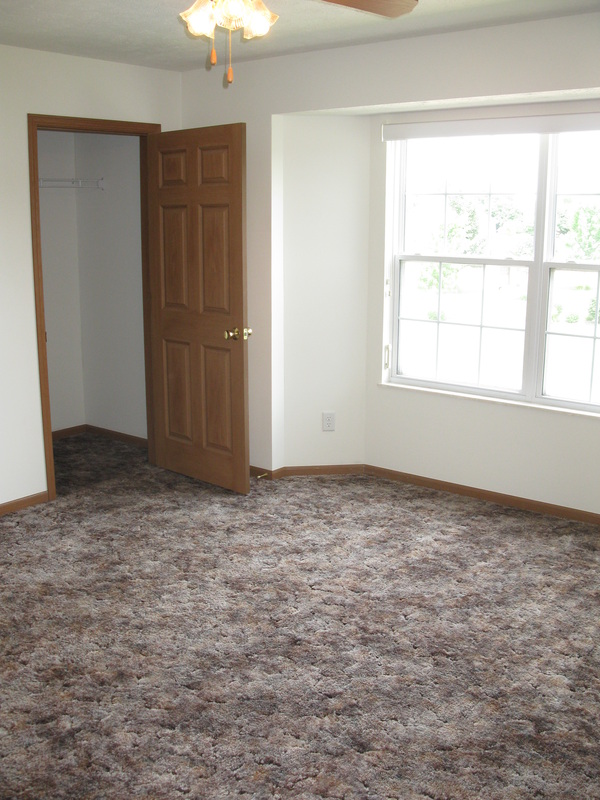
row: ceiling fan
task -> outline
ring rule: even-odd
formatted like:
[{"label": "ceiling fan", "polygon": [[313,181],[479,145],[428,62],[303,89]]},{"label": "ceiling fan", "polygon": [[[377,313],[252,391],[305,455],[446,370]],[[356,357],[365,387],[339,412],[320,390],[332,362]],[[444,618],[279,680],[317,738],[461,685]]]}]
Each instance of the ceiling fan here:
[{"label": "ceiling fan", "polygon": [[324,0],[327,2],[349,7],[359,10],[391,18],[395,18],[408,13],[414,9],[418,5],[418,0]]}]

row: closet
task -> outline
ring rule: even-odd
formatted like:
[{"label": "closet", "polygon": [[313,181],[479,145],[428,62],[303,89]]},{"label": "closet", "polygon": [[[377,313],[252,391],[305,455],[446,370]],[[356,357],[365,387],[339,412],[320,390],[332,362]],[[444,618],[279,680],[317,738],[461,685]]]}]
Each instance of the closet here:
[{"label": "closet", "polygon": [[48,131],[40,130],[38,136],[41,234],[44,298],[52,430],[56,432],[87,425],[135,437],[147,438],[146,416],[141,246],[139,136]]}]

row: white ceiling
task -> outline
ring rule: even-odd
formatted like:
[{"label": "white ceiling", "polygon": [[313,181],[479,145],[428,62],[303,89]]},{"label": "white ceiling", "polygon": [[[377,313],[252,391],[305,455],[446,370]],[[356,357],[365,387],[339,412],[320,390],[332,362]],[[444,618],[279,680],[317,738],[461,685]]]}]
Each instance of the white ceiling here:
[{"label": "white ceiling", "polygon": [[[193,0],[0,0],[0,44],[4,44],[179,71],[186,71],[204,66],[209,50],[206,39],[193,39],[177,16],[190,5]],[[600,10],[600,0],[420,0],[417,8],[410,14],[391,20],[317,0],[266,0],[267,6],[281,17],[265,38],[243,41],[241,33],[234,34],[234,60],[238,62],[260,58],[450,30],[468,29],[511,22],[564,16]],[[223,52],[226,48],[223,30],[223,42],[217,35],[217,49]]]}]

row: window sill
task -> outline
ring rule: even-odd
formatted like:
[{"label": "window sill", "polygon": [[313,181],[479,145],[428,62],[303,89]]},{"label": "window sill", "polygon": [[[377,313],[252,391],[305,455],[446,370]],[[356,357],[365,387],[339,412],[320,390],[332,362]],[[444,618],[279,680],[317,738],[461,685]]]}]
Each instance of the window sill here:
[{"label": "window sill", "polygon": [[580,408],[555,405],[537,402],[532,402],[522,399],[516,399],[477,394],[470,392],[455,391],[450,389],[398,383],[387,381],[382,381],[377,384],[380,388],[437,395],[472,401],[510,406],[527,409],[587,417],[596,419],[600,418],[600,412]]}]

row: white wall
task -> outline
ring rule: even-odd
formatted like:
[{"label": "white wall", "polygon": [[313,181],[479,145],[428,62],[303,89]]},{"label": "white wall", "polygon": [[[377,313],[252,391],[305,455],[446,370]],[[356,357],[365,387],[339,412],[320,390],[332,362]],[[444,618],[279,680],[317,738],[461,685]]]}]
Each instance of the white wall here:
[{"label": "white wall", "polygon": [[52,429],[57,430],[88,424],[145,438],[146,429],[141,248],[139,137],[41,131],[38,137],[40,177],[103,179],[103,189],[80,188],[43,188],[40,192],[42,251]]},{"label": "white wall", "polygon": [[[283,161],[284,371],[285,462],[286,466],[364,463],[365,441],[365,375],[367,324],[366,313],[369,213],[370,126],[368,120],[356,117],[287,117],[283,118]],[[335,432],[322,432],[321,416],[323,411],[336,413]]]},{"label": "white wall", "polygon": [[[85,424],[81,318],[77,218],[77,195],[75,190],[56,188],[42,188],[40,192],[40,220],[42,247],[45,320],[46,324],[49,386],[53,430],[58,430]],[[40,131],[38,137],[39,177],[48,178],[72,178],[76,175],[74,134],[64,132]]]},{"label": "white wall", "polygon": [[0,186],[0,381],[0,504],[43,492],[47,489],[45,470],[36,333],[32,261],[27,128],[27,113],[61,115],[160,123],[165,130],[181,127],[181,78],[179,74],[9,47],[0,46],[0,142],[0,173],[3,177]]},{"label": "white wall", "polygon": [[[324,455],[311,430],[297,430],[289,409],[299,405],[288,393],[297,391],[297,382],[288,378],[298,366],[302,375],[312,363],[315,375],[328,375],[329,352],[320,340],[281,344],[281,319],[284,312],[286,336],[292,319],[319,317],[321,297],[306,306],[306,292],[296,295],[287,289],[301,281],[299,260],[291,257],[287,241],[277,226],[284,225],[287,195],[278,178],[286,135],[294,137],[293,126],[306,124],[291,115],[284,125],[278,115],[341,110],[358,114],[373,111],[382,115],[421,106],[434,107],[458,101],[466,105],[508,96],[515,100],[600,96],[600,60],[596,56],[600,35],[600,13],[432,36],[238,64],[234,85],[224,90],[220,75],[202,70],[183,75],[184,127],[239,121],[247,122],[249,318],[257,333],[250,346],[251,458],[256,466],[273,467],[323,461],[343,463],[346,458],[344,437],[333,438],[338,445]],[[600,513],[597,457],[600,434],[598,418],[380,387],[383,320],[383,200],[382,151],[375,148],[371,168],[372,179],[370,225],[362,232],[369,237],[370,249],[362,269],[368,278],[368,295],[358,296],[360,281],[354,283],[354,299],[367,305],[367,363],[356,363],[348,380],[357,385],[366,368],[365,406],[366,436],[360,460],[378,466]],[[320,380],[305,384],[303,399],[309,408],[321,409],[323,390]],[[321,230],[313,242],[309,231],[302,248],[335,246],[333,239],[324,244]],[[331,314],[338,320],[343,314],[342,299],[332,298]],[[304,435],[312,442],[305,448]]]},{"label": "white wall", "polygon": [[87,424],[140,437],[147,437],[144,359],[143,301],[141,255],[139,137],[78,134],[75,138],[77,176],[104,179],[104,190],[79,190],[77,197],[78,250],[80,273],[84,393]]}]

